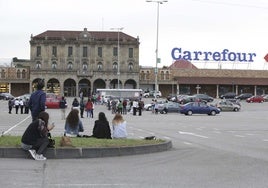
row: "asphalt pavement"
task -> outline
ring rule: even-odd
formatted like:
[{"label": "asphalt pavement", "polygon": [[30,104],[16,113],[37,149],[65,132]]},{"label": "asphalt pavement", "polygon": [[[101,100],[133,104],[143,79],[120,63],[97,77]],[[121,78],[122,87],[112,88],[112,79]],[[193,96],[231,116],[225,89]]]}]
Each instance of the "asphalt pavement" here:
[{"label": "asphalt pavement", "polygon": [[[129,137],[134,138],[141,138],[151,135],[168,140],[172,140],[173,147],[170,151],[149,154],[128,156],[82,159],[50,159],[46,161],[36,161],[28,159],[0,159],[0,176],[1,186],[6,187],[98,187],[132,187],[146,188],[151,187],[164,188],[168,187],[207,188],[266,188],[268,184],[268,130],[267,121],[268,103],[252,104],[242,102],[242,109],[238,112],[223,112],[216,116],[198,115],[186,116],[178,113],[160,114],[156,115],[149,112],[143,112],[143,116],[135,116],[128,114],[123,117],[127,120]],[[30,121],[27,114],[7,114],[7,104],[1,102],[1,133],[11,127],[15,127],[7,133],[17,135],[24,131]],[[94,119],[83,118],[86,133],[91,133],[94,121],[98,112],[103,111],[107,114],[108,120],[111,121],[113,116],[105,107],[96,105]],[[51,121],[55,121],[56,127],[52,134],[57,135],[63,135],[64,121],[60,120],[60,110],[47,110],[51,115]]]}]

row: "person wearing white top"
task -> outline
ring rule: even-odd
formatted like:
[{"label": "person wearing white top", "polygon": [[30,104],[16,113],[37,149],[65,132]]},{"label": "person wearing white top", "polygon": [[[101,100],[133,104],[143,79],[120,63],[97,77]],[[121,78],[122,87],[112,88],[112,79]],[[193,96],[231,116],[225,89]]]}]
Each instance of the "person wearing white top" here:
[{"label": "person wearing white top", "polygon": [[124,120],[122,115],[120,114],[116,114],[113,119],[112,121],[112,125],[113,129],[112,138],[126,138],[127,136],[126,124],[127,124],[125,120]]}]

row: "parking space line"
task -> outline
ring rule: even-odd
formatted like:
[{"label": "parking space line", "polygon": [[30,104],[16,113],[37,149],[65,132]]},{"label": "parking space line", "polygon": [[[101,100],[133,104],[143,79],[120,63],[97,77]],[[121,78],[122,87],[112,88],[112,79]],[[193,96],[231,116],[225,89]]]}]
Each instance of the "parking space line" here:
[{"label": "parking space line", "polygon": [[4,131],[2,132],[2,136],[6,134],[11,131],[11,130],[15,128],[19,125],[25,121],[32,116],[27,116],[26,118],[21,121],[10,128],[6,131]]},{"label": "parking space line", "polygon": [[182,134],[189,135],[198,137],[203,138],[209,138],[209,137],[197,134],[189,132],[184,132],[180,131],[177,133]]}]

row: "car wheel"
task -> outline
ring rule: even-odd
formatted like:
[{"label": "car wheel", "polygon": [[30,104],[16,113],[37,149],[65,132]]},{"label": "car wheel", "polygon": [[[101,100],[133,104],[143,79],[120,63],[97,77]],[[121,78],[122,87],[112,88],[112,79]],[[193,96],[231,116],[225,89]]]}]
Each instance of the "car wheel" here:
[{"label": "car wheel", "polygon": [[234,111],[237,112],[238,110],[238,108],[234,108]]},{"label": "car wheel", "polygon": [[215,116],[216,115],[216,111],[212,110],[214,111],[211,111],[210,115]]},{"label": "car wheel", "polygon": [[192,115],[193,113],[190,109],[187,113],[187,115]]}]

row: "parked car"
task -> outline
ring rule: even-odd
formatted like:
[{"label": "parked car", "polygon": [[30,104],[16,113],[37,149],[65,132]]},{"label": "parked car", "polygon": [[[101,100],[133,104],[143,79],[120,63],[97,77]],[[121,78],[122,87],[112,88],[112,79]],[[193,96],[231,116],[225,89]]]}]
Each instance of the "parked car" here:
[{"label": "parked car", "polygon": [[59,103],[61,99],[61,97],[56,95],[57,94],[51,93],[46,93],[46,100],[45,104],[46,108],[55,108],[55,109],[59,108]]},{"label": "parked car", "polygon": [[29,101],[31,94],[27,93],[28,94],[21,95],[15,98],[22,99],[24,103],[28,98]]},{"label": "parked car", "polygon": [[197,94],[193,95],[193,96],[201,101],[211,102],[215,99],[214,98],[206,94]]},{"label": "parked car", "polygon": [[190,102],[186,104],[181,106],[180,111],[181,114],[189,115],[196,114],[206,114],[215,116],[215,115],[220,113],[220,109],[216,107],[212,106],[210,106],[202,102]]},{"label": "parked car", "polygon": [[253,96],[253,94],[249,93],[243,93],[235,97],[235,99],[246,100],[248,98],[249,98]]},{"label": "parked car", "polygon": [[186,96],[179,98],[178,101],[180,104],[185,104],[189,102],[200,102],[200,99],[199,99],[194,96]]},{"label": "parked car", "polygon": [[241,108],[241,106],[232,102],[228,100],[220,100],[222,101],[218,101],[215,105],[215,107],[219,108],[221,111],[234,111],[236,112],[240,110]]},{"label": "parked car", "polygon": [[144,105],[144,110],[149,111],[153,110],[152,109],[152,104],[150,103]]},{"label": "parked car", "polygon": [[143,93],[143,97],[147,98],[150,97],[156,97],[157,98],[162,97],[162,95],[161,91],[156,91],[158,92],[152,91],[147,92]]},{"label": "parked car", "polygon": [[262,95],[264,99],[264,102],[268,102],[268,94],[264,94]]},{"label": "parked car", "polygon": [[14,96],[12,94],[8,93],[0,93],[0,98],[1,100],[5,100],[14,99]]},{"label": "parked car", "polygon": [[226,93],[220,96],[221,99],[234,99],[236,97],[236,93],[232,92],[227,92],[229,93]]},{"label": "parked car", "polygon": [[262,97],[264,96],[262,96],[256,95],[258,96],[253,96],[249,98],[246,99],[246,102],[251,103],[261,103],[265,101],[266,100]]},{"label": "parked car", "polygon": [[173,112],[178,113],[180,112],[180,104],[176,102],[169,101],[163,104],[164,105],[159,105],[158,110],[161,114],[165,114]]}]

